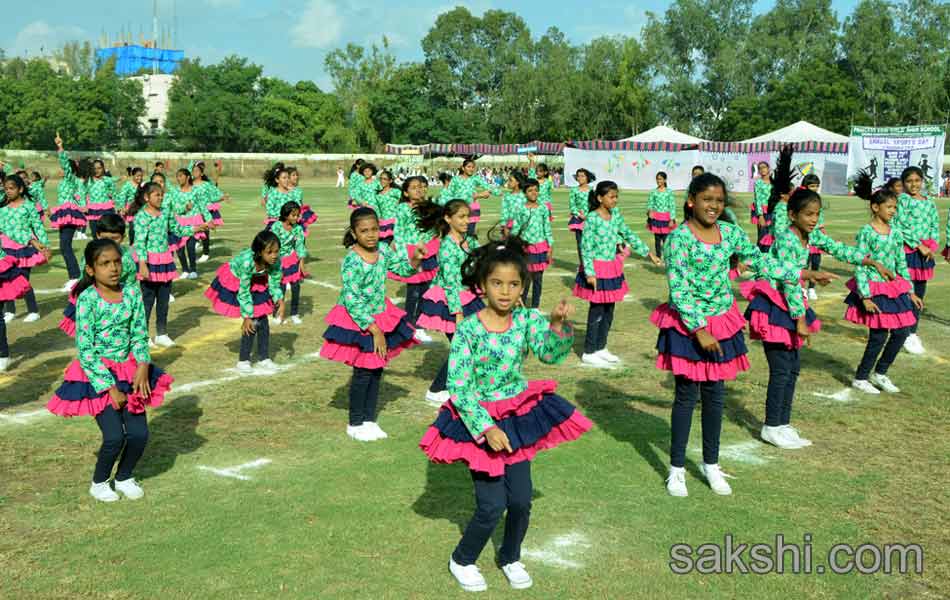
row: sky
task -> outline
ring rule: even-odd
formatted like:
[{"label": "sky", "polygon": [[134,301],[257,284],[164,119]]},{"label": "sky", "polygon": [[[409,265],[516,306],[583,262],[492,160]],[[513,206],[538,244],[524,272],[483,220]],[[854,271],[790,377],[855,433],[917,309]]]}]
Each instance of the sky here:
[{"label": "sky", "polygon": [[[423,56],[420,43],[439,14],[461,4],[478,16],[490,8],[519,13],[525,20],[536,39],[552,26],[559,28],[574,45],[607,34],[637,35],[646,20],[647,10],[661,15],[670,2],[657,0],[591,2],[587,0],[524,0],[518,3],[489,0],[452,1],[388,0],[158,0],[161,25],[177,24],[177,49],[183,49],[187,58],[200,58],[204,64],[217,62],[229,54],[241,55],[262,66],[265,74],[290,81],[313,80],[325,91],[333,87],[323,67],[325,54],[348,43],[366,45],[380,41],[385,34],[398,61],[420,60]],[[40,56],[71,40],[88,40],[96,45],[104,34],[116,37],[120,31],[131,31],[137,40],[140,32],[151,32],[153,0],[85,0],[38,0],[18,5],[18,9],[5,12],[6,32],[10,32],[0,44],[8,57]],[[832,0],[839,19],[850,13],[858,0]],[[773,4],[773,0],[757,0],[756,11],[765,11]]]}]

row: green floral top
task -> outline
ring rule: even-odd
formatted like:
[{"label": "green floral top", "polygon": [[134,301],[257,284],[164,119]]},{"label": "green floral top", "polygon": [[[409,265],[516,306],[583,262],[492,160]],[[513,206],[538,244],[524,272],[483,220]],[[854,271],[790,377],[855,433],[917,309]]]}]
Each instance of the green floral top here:
[{"label": "green floral top", "polygon": [[91,177],[87,183],[87,190],[88,202],[91,204],[107,204],[112,203],[116,192],[115,187],[115,179],[108,176],[104,176],[99,178]]},{"label": "green floral top", "polygon": [[528,244],[536,244],[546,241],[553,250],[554,240],[550,219],[550,212],[547,205],[538,201],[533,208],[526,203],[516,205],[511,216],[513,221],[512,232]]},{"label": "green floral top", "polygon": [[302,226],[298,224],[294,225],[290,230],[286,229],[281,221],[275,221],[268,228],[278,237],[280,244],[280,257],[290,256],[295,251],[299,259],[307,258],[308,254],[305,244],[306,240]]},{"label": "green floral top", "polygon": [[462,243],[467,247],[463,248],[450,234],[442,238],[438,255],[438,271],[431,285],[442,287],[445,292],[449,313],[456,314],[462,312],[462,306],[460,295],[464,288],[461,278],[461,268],[468,255],[480,245],[476,237],[466,237]]},{"label": "green floral top", "polygon": [[569,199],[569,209],[572,216],[577,217],[581,219],[585,219],[589,206],[589,190],[586,192],[581,190],[579,186],[570,188]]},{"label": "green floral top", "polygon": [[766,183],[760,179],[757,179],[754,184],[754,191],[753,208],[756,215],[760,217],[766,214],[768,206],[768,201],[771,194],[772,184]]},{"label": "green floral top", "polygon": [[125,182],[115,197],[116,205],[116,209],[127,209],[135,197],[137,190],[137,186],[130,180]]},{"label": "green floral top", "polygon": [[341,267],[342,288],[337,303],[342,305],[356,324],[364,331],[374,322],[374,316],[385,311],[385,284],[388,270],[403,276],[409,276],[415,271],[407,259],[403,258],[403,253],[392,250],[387,246],[380,245],[377,252],[378,258],[374,263],[366,262],[356,251],[351,251],[344,257]]},{"label": "green floral top", "polygon": [[195,184],[196,195],[195,198],[196,202],[205,210],[207,210],[208,205],[218,202],[222,198],[223,194],[219,188],[213,183],[207,181],[203,181]]},{"label": "green floral top", "polygon": [[104,300],[94,284],[80,294],[76,302],[76,341],[79,363],[90,383],[97,393],[102,393],[115,386],[116,380],[102,361],[106,359],[123,363],[131,353],[139,364],[151,362],[148,347],[148,332],[141,292],[138,286],[122,287],[122,299],[116,303]]},{"label": "green floral top", "polygon": [[894,219],[894,224],[900,229],[906,244],[912,248],[918,247],[923,240],[939,240],[939,215],[935,202],[928,196],[922,199],[916,199],[905,193],[900,195],[898,202],[897,212]]},{"label": "green floral top", "polygon": [[[539,181],[539,191],[538,202],[549,205],[550,219],[552,221],[554,220],[553,207],[553,183],[550,175],[543,181]],[[528,174],[530,178],[538,178],[534,168],[530,168]]]},{"label": "green floral top", "polygon": [[75,176],[72,170],[67,151],[58,153],[60,165],[64,172],[63,178],[58,185],[57,191],[58,204],[73,203],[81,207],[85,207],[87,194],[85,181]]},{"label": "green floral top", "polygon": [[396,222],[394,226],[394,239],[395,247],[401,249],[410,244],[418,245],[428,243],[436,234],[431,231],[421,231],[418,227],[418,214],[412,208],[409,202],[398,204],[396,211]]},{"label": "green floral top", "polygon": [[396,218],[396,213],[401,197],[401,190],[392,186],[388,191],[377,193],[370,204],[380,220],[391,220]]},{"label": "green floral top", "polygon": [[354,170],[349,176],[348,181],[348,190],[350,198],[355,200],[358,199],[359,192],[358,188],[364,180],[364,178],[358,170]]},{"label": "green floral top", "polygon": [[440,194],[437,198],[437,202],[443,206],[450,201],[454,199],[461,199],[471,203],[475,193],[482,190],[486,190],[497,196],[500,195],[500,191],[494,186],[485,181],[480,174],[475,174],[469,177],[460,174],[453,177],[448,186],[442,190]]},{"label": "green floral top", "polygon": [[42,179],[31,183],[28,188],[31,199],[33,200],[35,204],[42,208],[43,211],[47,211],[49,208],[48,202],[45,193],[45,183]]},{"label": "green floral top", "polygon": [[667,189],[666,191],[653,190],[649,195],[647,202],[647,212],[652,211],[662,213],[669,213],[671,222],[676,219],[676,200],[675,193],[671,190]]},{"label": "green floral top", "polygon": [[49,244],[48,236],[39,217],[34,204],[24,201],[17,206],[7,205],[0,207],[0,232],[18,244],[27,245],[34,238],[45,247]]},{"label": "green floral top", "polygon": [[292,200],[302,207],[303,205],[303,193],[301,188],[298,186],[290,189],[290,195]]},{"label": "green floral top", "polygon": [[614,261],[618,253],[618,245],[625,243],[634,252],[641,256],[647,256],[650,251],[649,247],[627,226],[621,212],[617,207],[611,211],[611,219],[605,220],[596,210],[588,213],[581,242],[581,251],[584,274],[596,276],[594,261]]},{"label": "green floral top", "polygon": [[[887,234],[880,233],[870,224],[866,224],[860,230],[856,238],[858,250],[879,262],[885,267],[906,280],[910,281],[904,248],[905,241],[901,230],[891,225]],[[859,294],[864,298],[871,298],[870,282],[882,282],[886,281],[873,266],[859,266],[855,269],[854,274]]]},{"label": "green floral top", "polygon": [[946,229],[946,233],[945,237],[946,241],[946,246],[950,247],[950,211],[948,211],[948,215]]},{"label": "green floral top", "polygon": [[551,330],[549,321],[537,310],[519,307],[512,310],[510,326],[504,332],[491,332],[486,330],[478,314],[470,315],[459,324],[451,344],[448,366],[447,388],[451,395],[451,400],[472,437],[480,441],[485,431],[496,424],[481,403],[498,401],[514,397],[527,389],[527,383],[521,369],[529,348],[545,364],[559,364],[570,353],[574,339],[573,329],[565,323],[560,334]]},{"label": "green floral top", "polygon": [[760,277],[780,282],[790,290],[799,283],[800,269],[788,267],[760,252],[739,226],[720,221],[718,225],[721,239],[717,244],[706,244],[697,238],[686,222],[682,224],[669,234],[664,246],[671,306],[676,310],[688,330],[694,331],[706,326],[707,318],[727,312],[735,302],[729,276],[731,256],[735,254]]},{"label": "green floral top", "polygon": [[210,222],[212,218],[203,199],[203,194],[199,192],[198,188],[193,187],[186,192],[177,187],[171,186],[166,193],[165,201],[168,205],[168,209],[176,216],[189,217],[200,214],[205,222]]},{"label": "green floral top", "polygon": [[191,236],[194,232],[194,227],[180,225],[172,214],[164,208],[156,215],[150,214],[147,209],[143,207],[136,214],[133,221],[133,226],[135,234],[135,238],[133,246],[140,261],[147,260],[149,253],[160,254],[169,252],[168,233],[171,232],[181,237]]},{"label": "green floral top", "polygon": [[295,201],[293,195],[293,191],[283,192],[276,188],[270,188],[267,194],[265,207],[267,218],[279,219],[281,210],[287,202]]},{"label": "green floral top", "polygon": [[526,197],[522,192],[512,193],[509,190],[503,197],[501,205],[501,211],[500,220],[502,224],[506,226],[508,222],[512,221],[517,210],[526,203]]},{"label": "green floral top", "polygon": [[268,278],[268,292],[275,303],[283,299],[283,288],[281,284],[282,272],[280,261],[276,261],[268,270],[258,270],[255,264],[253,251],[248,248],[243,250],[230,261],[229,266],[232,273],[239,281],[237,296],[242,318],[253,318],[254,306],[251,291],[251,282],[254,275],[266,274]]}]

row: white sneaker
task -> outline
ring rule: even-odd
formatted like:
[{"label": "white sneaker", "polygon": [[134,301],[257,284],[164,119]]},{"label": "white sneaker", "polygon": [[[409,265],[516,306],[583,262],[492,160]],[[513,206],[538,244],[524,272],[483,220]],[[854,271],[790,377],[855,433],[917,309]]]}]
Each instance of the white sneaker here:
[{"label": "white sneaker", "polygon": [[733,492],[730,486],[724,477],[732,477],[722,471],[718,464],[709,465],[702,462],[700,469],[703,474],[706,478],[713,492],[719,495],[729,495]]},{"label": "white sneaker", "polygon": [[248,373],[253,371],[250,361],[239,361],[235,367],[237,371],[243,373]]},{"label": "white sneaker", "polygon": [[114,502],[119,500],[119,497],[111,488],[108,481],[96,484],[92,483],[88,492],[96,499],[103,502]]},{"label": "white sneaker", "polygon": [[70,292],[75,285],[78,281],[78,279],[69,279],[64,285],[62,289],[66,292]]},{"label": "white sneaker", "polygon": [[911,354],[920,355],[925,353],[925,351],[921,341],[918,335],[913,333],[908,336],[903,345],[904,350]]},{"label": "white sneaker", "polygon": [[900,389],[890,380],[888,376],[876,373],[872,373],[869,378],[869,381],[872,385],[881,390],[890,393],[899,393]]},{"label": "white sneaker", "polygon": [[179,274],[178,279],[181,280],[185,280],[189,279],[189,272],[184,272],[183,270],[183,272]]},{"label": "white sneaker", "polygon": [[670,467],[669,475],[666,481],[667,485],[667,490],[670,495],[676,497],[684,497],[688,496],[685,480],[685,467]]},{"label": "white sneaker", "polygon": [[282,325],[285,321],[281,319],[277,316],[276,315],[272,315],[269,317],[272,324],[277,326]]},{"label": "white sneaker", "polygon": [[356,440],[364,442],[373,441],[375,438],[371,436],[363,424],[356,426],[352,426],[348,425],[346,431],[347,435]]},{"label": "white sneaker", "polygon": [[809,288],[808,291],[808,299],[812,301],[814,301],[818,298],[816,289],[814,288]]},{"label": "white sneaker", "polygon": [[880,394],[879,390],[867,380],[860,380],[856,379],[852,381],[852,387],[864,393],[876,395]]},{"label": "white sneaker", "polygon": [[277,365],[270,359],[266,359],[257,362],[255,366],[262,369],[269,370],[277,370]]},{"label": "white sneaker", "polygon": [[762,440],[782,449],[790,450],[803,448],[803,446],[787,435],[785,429],[781,426],[771,426],[763,425],[760,435]]},{"label": "white sneaker", "polygon": [[295,325],[301,325],[302,323],[302,319],[297,315],[292,315],[289,319],[289,321]]},{"label": "white sneaker", "polygon": [[175,345],[175,342],[167,335],[160,335],[155,338],[155,343],[160,346],[165,347],[171,347]]},{"label": "white sneaker", "polygon": [[78,231],[75,236],[76,238],[81,240],[85,240],[89,239],[86,233],[82,231]]},{"label": "white sneaker", "polygon": [[191,272],[188,277],[190,280],[194,280],[198,278],[198,276],[197,272]]},{"label": "white sneaker", "polygon": [[458,565],[454,560],[450,558],[449,567],[449,571],[455,578],[464,591],[473,592],[485,591],[487,588],[487,584],[484,578],[475,564],[464,566]]},{"label": "white sneaker", "polygon": [[414,338],[421,343],[431,343],[433,340],[429,334],[423,329],[416,329],[414,334]]},{"label": "white sneaker", "polygon": [[513,589],[527,589],[531,587],[533,582],[530,576],[527,572],[524,565],[519,561],[502,566],[501,568],[509,583]]},{"label": "white sneaker", "polygon": [[122,481],[116,480],[114,483],[116,492],[121,492],[127,499],[138,499],[144,497],[144,491],[137,483],[134,478],[130,478]]},{"label": "white sneaker", "polygon": [[31,323],[40,320],[41,316],[37,313],[33,312],[26,315],[23,320],[24,323]]},{"label": "white sneaker", "polygon": [[197,259],[196,263],[202,263],[207,262],[210,258],[207,254],[203,254]]},{"label": "white sneaker", "polygon": [[0,359],[0,372],[4,372],[8,369],[10,360],[9,357],[3,357],[1,358]]},{"label": "white sneaker", "polygon": [[790,439],[798,443],[803,447],[813,446],[813,444],[811,440],[801,437],[797,429],[789,424],[787,424],[779,427],[784,430],[784,435]]},{"label": "white sneaker", "polygon": [[434,406],[439,407],[449,400],[451,394],[446,390],[438,392],[433,392],[427,389],[425,398],[428,403]]},{"label": "white sneaker", "polygon": [[619,363],[621,358],[617,356],[610,352],[605,348],[594,354],[599,356],[609,363]]},{"label": "white sneaker", "polygon": [[153,348],[157,346],[152,338],[149,338],[148,343],[149,348]]},{"label": "white sneaker", "polygon": [[598,368],[609,368],[613,365],[597,353],[588,354],[584,353],[581,358],[582,363],[591,366]]},{"label": "white sneaker", "polygon": [[176,302],[175,301],[175,299],[174,295],[170,294],[169,295],[169,304]]},{"label": "white sneaker", "polygon": [[380,428],[376,422],[364,422],[362,426],[367,432],[370,435],[376,440],[388,438],[388,434]]},{"label": "white sneaker", "polygon": [[15,313],[9,312],[5,312],[4,315],[4,320],[7,324],[15,319]]}]

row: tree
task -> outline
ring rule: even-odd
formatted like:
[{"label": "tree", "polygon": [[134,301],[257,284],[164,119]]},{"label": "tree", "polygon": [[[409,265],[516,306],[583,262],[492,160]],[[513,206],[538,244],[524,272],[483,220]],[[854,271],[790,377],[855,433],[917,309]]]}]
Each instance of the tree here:
[{"label": "tree", "polygon": [[892,14],[896,7],[886,0],[863,0],[844,22],[841,43],[844,56],[844,67],[847,74],[857,87],[868,115],[869,122],[874,125],[895,124],[899,122],[898,110],[902,94],[900,80],[885,74],[902,72],[903,61],[899,36]]},{"label": "tree", "polygon": [[54,58],[65,65],[68,73],[77,77],[92,77],[96,69],[97,64],[95,51],[92,45],[88,40],[81,43],[77,41],[70,41],[63,45],[63,47],[54,52]]},{"label": "tree", "polygon": [[368,51],[362,47],[351,43],[346,48],[333,50],[325,57],[325,67],[333,82],[335,90],[345,111],[346,124],[354,130],[357,141],[361,147],[371,148],[379,144],[380,138],[373,124],[369,96],[389,81],[395,68],[395,59],[389,51],[388,41],[384,36],[381,48],[373,43]]},{"label": "tree", "polygon": [[898,9],[901,53],[906,63],[900,74],[903,90],[900,116],[904,122],[922,123],[946,122],[950,113],[950,99],[943,84],[941,72],[945,72],[950,62],[950,38],[947,34],[950,29],[950,4],[931,0],[907,0],[900,4]]}]

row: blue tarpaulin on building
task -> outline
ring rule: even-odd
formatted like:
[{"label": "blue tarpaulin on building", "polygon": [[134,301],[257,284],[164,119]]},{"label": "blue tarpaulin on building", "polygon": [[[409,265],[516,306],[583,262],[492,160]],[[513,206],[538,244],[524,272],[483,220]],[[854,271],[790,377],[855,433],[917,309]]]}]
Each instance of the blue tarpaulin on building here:
[{"label": "blue tarpaulin on building", "polygon": [[115,72],[120,75],[134,75],[143,70],[150,72],[156,67],[159,73],[170,74],[177,70],[179,63],[184,59],[184,52],[180,50],[173,50],[150,48],[134,45],[129,46],[105,48],[96,50],[97,57],[101,65],[114,56],[116,60]]}]

